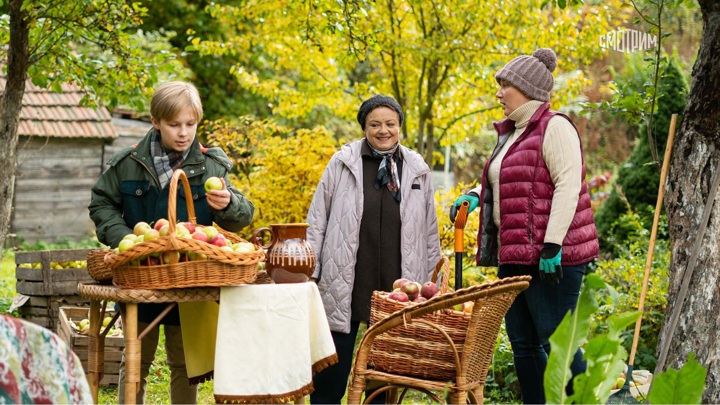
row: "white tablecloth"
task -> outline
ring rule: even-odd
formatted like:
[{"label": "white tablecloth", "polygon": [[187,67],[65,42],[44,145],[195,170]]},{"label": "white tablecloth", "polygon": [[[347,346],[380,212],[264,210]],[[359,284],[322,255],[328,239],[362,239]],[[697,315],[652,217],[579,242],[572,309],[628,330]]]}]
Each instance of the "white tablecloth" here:
[{"label": "white tablecloth", "polygon": [[325,313],[317,287],[313,282],[293,284],[246,285],[221,288],[220,305],[215,353],[214,392],[216,402],[255,403],[291,402],[312,392],[312,374],[338,361]]}]

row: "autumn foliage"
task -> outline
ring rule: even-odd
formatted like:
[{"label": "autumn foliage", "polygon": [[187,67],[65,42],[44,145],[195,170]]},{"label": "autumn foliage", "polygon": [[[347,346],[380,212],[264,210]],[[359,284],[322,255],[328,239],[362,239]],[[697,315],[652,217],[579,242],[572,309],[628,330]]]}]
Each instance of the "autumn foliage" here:
[{"label": "autumn foliage", "polygon": [[270,120],[254,120],[249,117],[242,117],[233,121],[222,120],[203,123],[202,136],[209,144],[223,148],[235,164],[230,180],[254,204],[256,209],[252,228],[264,227],[272,223],[304,222],[316,188],[324,169],[332,154],[340,148],[341,144],[325,127],[319,126],[312,129],[292,129],[277,124]]}]

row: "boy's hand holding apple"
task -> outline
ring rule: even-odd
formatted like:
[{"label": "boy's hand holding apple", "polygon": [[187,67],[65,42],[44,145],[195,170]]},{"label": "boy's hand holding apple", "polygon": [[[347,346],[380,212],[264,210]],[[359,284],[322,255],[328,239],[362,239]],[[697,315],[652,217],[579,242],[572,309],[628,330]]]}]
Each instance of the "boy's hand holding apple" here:
[{"label": "boy's hand holding apple", "polygon": [[215,177],[211,177],[206,180],[204,186],[206,193],[206,198],[209,206],[216,210],[223,210],[228,206],[231,200],[231,193],[227,189],[223,178]]}]

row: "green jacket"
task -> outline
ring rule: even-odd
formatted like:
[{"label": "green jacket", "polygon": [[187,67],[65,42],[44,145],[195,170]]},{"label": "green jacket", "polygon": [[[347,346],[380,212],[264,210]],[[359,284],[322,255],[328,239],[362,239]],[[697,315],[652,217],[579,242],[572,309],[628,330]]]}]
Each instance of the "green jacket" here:
[{"label": "green jacket", "polygon": [[[137,222],[143,221],[151,223],[159,219],[168,217],[168,205],[169,183],[162,191],[153,163],[150,148],[151,139],[157,132],[152,128],[137,146],[122,149],[107,162],[109,166],[93,187],[89,209],[91,218],[95,224],[97,237],[100,242],[115,248],[126,234],[132,233],[132,229]],[[188,156],[182,164],[193,194],[192,198],[198,224],[210,225],[214,222],[225,230],[236,232],[249,225],[253,218],[254,206],[231,183],[228,175],[233,165],[224,151],[217,147],[204,148],[195,137]],[[222,177],[232,195],[230,204],[222,211],[211,209],[205,199],[204,181],[211,176]],[[178,221],[185,221],[188,217],[183,187],[179,183],[176,212]]]}]

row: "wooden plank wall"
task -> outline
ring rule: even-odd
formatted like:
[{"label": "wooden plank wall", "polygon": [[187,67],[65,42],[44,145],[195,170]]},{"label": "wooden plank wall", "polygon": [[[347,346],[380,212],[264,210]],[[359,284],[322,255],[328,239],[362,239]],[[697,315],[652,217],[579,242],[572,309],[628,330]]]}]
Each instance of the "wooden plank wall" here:
[{"label": "wooden plank wall", "polygon": [[38,240],[49,242],[62,238],[79,239],[93,234],[94,226],[89,217],[87,207],[90,200],[90,189],[100,174],[104,141],[99,139],[28,138],[22,137],[18,147],[18,165],[15,185],[12,227],[11,233],[16,234],[16,239],[33,243]]},{"label": "wooden plank wall", "polygon": [[87,207],[90,201],[91,188],[106,167],[106,163],[113,154],[123,148],[138,143],[152,125],[146,121],[118,118],[113,118],[113,123],[118,131],[119,137],[111,141],[101,139],[85,138],[80,139],[21,137],[18,147],[18,166],[15,187],[13,218],[11,224],[11,236],[5,246],[10,246],[24,241],[32,244],[39,240],[49,243],[62,239],[80,240],[94,235],[94,225],[90,219]]}]

